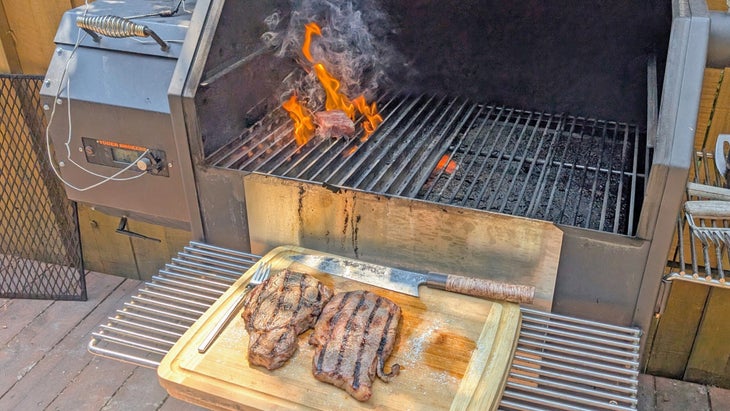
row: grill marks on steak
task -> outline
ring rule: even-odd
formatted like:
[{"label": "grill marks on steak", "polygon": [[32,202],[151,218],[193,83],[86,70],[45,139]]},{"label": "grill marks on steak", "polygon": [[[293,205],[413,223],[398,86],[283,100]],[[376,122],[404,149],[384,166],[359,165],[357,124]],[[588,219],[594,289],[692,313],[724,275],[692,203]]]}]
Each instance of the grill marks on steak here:
[{"label": "grill marks on steak", "polygon": [[325,305],[333,295],[332,290],[310,275],[288,270],[284,270],[275,274],[251,290],[244,299],[244,309],[242,314],[249,337],[248,358],[250,364],[261,366],[271,370],[281,367],[295,353],[297,346],[297,336],[313,326]]},{"label": "grill marks on steak", "polygon": [[316,379],[332,384],[343,389],[360,402],[368,400],[372,394],[372,384],[376,375],[386,382],[392,377],[398,374],[400,368],[398,364],[392,366],[391,373],[385,373],[383,369],[385,361],[390,355],[394,346],[402,310],[392,301],[367,291],[359,290],[336,294],[323,309],[308,342],[316,347],[313,359],[313,373]]}]

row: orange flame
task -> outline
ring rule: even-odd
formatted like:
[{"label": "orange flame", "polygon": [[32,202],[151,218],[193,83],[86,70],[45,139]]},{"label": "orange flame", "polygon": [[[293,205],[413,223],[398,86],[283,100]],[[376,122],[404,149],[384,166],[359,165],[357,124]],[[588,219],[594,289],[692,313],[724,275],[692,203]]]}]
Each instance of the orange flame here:
[{"label": "orange flame", "polygon": [[369,137],[383,120],[382,116],[378,113],[376,103],[374,102],[368,106],[364,96],[360,95],[352,101],[355,106],[360,113],[365,116],[366,120],[363,120],[362,125],[365,132],[364,138]]},{"label": "orange flame", "polygon": [[306,59],[310,62],[314,62],[310,52],[310,49],[312,37],[313,34],[320,35],[321,37],[321,29],[315,22],[311,22],[305,25],[305,29],[304,40],[302,48],[302,52]]},{"label": "orange flame", "polygon": [[299,103],[296,94],[293,94],[288,101],[282,104],[282,107],[288,112],[290,117],[294,123],[294,134],[295,140],[298,146],[302,146],[310,140],[315,131],[315,127],[311,117],[304,106]]},{"label": "orange flame", "polygon": [[354,120],[355,108],[348,98],[343,94],[339,92],[340,86],[340,82],[331,75],[325,68],[323,64],[317,63],[314,67],[317,76],[325,91],[326,97],[325,106],[326,110],[340,110],[346,113],[350,119]]},{"label": "orange flame", "polygon": [[444,170],[444,172],[448,174],[452,174],[457,168],[457,163],[454,161],[449,159],[449,154],[444,154],[439,161],[434,170],[434,173],[441,171],[439,170]]}]

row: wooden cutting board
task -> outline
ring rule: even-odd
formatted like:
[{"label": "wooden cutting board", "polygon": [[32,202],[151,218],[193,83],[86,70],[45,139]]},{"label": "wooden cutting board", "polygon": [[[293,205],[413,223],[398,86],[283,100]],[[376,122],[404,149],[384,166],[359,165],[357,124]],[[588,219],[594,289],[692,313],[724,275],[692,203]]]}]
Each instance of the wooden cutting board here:
[{"label": "wooden cutting board", "polygon": [[[158,369],[160,383],[173,396],[211,409],[382,410],[486,410],[496,408],[505,383],[516,343],[521,317],[518,304],[491,301],[422,287],[418,298],[323,273],[291,261],[287,257],[294,254],[323,254],[318,252],[292,246],[283,246],[271,251],[237,281],[179,340],[164,358]],[[197,348],[228,307],[242,291],[258,265],[267,262],[272,263],[272,272],[286,268],[311,274],[337,292],[361,289],[372,291],[395,302],[402,308],[401,326],[394,350],[386,364],[386,371],[393,364],[400,364],[402,372],[388,383],[375,379],[372,398],[365,402],[358,402],[341,389],[318,381],[312,375],[311,368],[314,349],[307,343],[311,330],[299,336],[298,350],[284,366],[274,371],[249,366],[247,359],[248,336],[241,316],[237,314],[205,354],[198,353]]]}]

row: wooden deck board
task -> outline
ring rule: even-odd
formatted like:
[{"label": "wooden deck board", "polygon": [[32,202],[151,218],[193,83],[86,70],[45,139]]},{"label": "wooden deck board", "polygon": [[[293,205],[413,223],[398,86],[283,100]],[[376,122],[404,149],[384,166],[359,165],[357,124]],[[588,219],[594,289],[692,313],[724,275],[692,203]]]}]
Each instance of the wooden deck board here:
[{"label": "wooden deck board", "polygon": [[0,346],[4,346],[10,341],[25,327],[35,318],[49,306],[54,302],[43,300],[3,299],[0,303]]},{"label": "wooden deck board", "polygon": [[[105,281],[102,287],[90,289],[89,301],[76,304],[85,305],[91,305],[93,310],[80,321],[59,341],[54,346],[48,347],[44,355],[14,386],[10,393],[0,398],[0,409],[30,409],[36,407],[45,407],[55,399],[59,394],[65,390],[69,379],[77,377],[89,364],[94,356],[87,352],[84,342],[88,342],[91,336],[91,332],[95,331],[102,322],[126,301],[139,287],[139,281],[123,281],[118,277],[112,277],[113,281]],[[102,275],[93,273],[86,277],[93,284],[99,284],[98,280],[93,277]],[[40,386],[44,387],[42,391],[32,389]]]},{"label": "wooden deck board", "polygon": [[[124,280],[116,277],[101,275],[87,277],[89,289],[93,295],[86,302],[70,301],[55,301],[29,321],[25,326],[6,343],[0,353],[0,369],[16,371],[0,373],[0,392],[5,392],[14,385],[38,363],[55,346],[78,324],[95,309],[99,302]],[[32,313],[36,313],[34,301],[42,307],[46,302],[39,300],[21,301],[21,305]],[[14,302],[10,309],[14,311],[15,304]],[[21,318],[30,318],[24,313]]]}]

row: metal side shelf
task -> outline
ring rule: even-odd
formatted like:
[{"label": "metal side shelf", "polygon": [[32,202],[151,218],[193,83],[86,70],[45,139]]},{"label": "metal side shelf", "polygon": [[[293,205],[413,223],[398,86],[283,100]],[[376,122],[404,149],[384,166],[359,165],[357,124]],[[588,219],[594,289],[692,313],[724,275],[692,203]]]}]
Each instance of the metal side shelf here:
[{"label": "metal side shelf", "polygon": [[[523,319],[516,352],[500,405],[501,410],[584,410],[588,409],[631,410],[637,407],[640,330],[601,323],[522,308]],[[261,257],[192,241],[178,256],[140,289],[137,294],[94,332],[88,346],[91,353],[155,369],[166,353],[192,324],[246,271]]]}]

